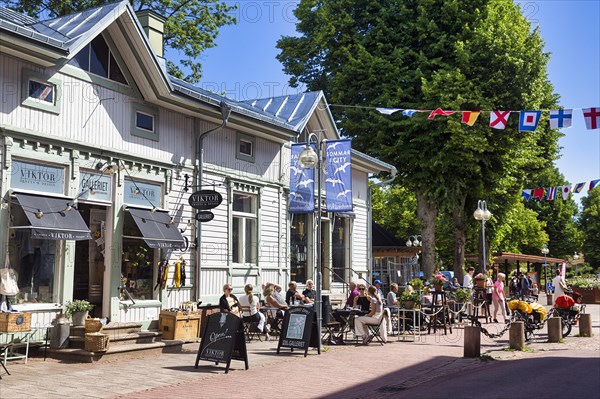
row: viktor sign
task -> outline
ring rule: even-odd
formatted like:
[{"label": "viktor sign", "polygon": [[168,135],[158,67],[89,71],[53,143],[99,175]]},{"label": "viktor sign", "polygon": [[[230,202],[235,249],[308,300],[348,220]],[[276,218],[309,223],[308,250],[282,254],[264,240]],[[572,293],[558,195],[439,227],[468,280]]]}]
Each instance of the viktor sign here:
[{"label": "viktor sign", "polygon": [[207,210],[215,208],[220,205],[223,199],[222,196],[219,192],[212,190],[200,190],[192,194],[191,194],[188,201],[191,207],[200,210]]}]

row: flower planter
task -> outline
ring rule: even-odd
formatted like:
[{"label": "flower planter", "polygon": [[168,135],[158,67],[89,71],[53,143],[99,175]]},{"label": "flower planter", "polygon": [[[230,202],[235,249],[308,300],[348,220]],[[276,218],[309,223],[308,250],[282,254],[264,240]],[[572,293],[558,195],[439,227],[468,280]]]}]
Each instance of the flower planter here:
[{"label": "flower planter", "polygon": [[403,302],[402,303],[402,308],[404,309],[408,309],[410,310],[415,308],[416,303],[413,301],[405,301]]},{"label": "flower planter", "polygon": [[475,281],[474,279],[475,286],[479,288],[485,288],[485,280],[483,279],[476,279]]},{"label": "flower planter", "polygon": [[582,303],[589,304],[600,304],[600,288],[582,288],[573,286],[573,290],[579,292],[582,296]]},{"label": "flower planter", "polygon": [[441,284],[435,284],[434,286],[434,290],[437,292],[442,292],[443,290],[443,285]]},{"label": "flower planter", "polygon": [[74,312],[72,316],[72,318],[73,326],[84,326],[89,312],[85,311],[86,312]]}]

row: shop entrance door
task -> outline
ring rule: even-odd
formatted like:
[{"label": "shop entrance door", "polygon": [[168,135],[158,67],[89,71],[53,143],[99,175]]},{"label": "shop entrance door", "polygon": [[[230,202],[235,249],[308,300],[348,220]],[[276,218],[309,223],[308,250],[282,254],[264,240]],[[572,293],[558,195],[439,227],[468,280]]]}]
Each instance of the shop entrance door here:
[{"label": "shop entrance door", "polygon": [[94,317],[102,317],[103,284],[105,268],[104,257],[104,251],[106,208],[99,206],[87,204],[79,204],[78,209],[89,228],[92,233],[92,240],[86,241],[77,241],[76,246],[75,264],[73,288],[73,299],[86,299],[94,305],[94,309],[89,314]]}]

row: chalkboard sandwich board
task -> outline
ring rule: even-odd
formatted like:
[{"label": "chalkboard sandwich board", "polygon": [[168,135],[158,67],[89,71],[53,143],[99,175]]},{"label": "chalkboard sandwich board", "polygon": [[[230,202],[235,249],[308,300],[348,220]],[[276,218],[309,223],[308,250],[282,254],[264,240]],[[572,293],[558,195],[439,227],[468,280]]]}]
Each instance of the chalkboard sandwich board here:
[{"label": "chalkboard sandwich board", "polygon": [[[309,307],[292,307],[285,312],[282,329],[278,344],[277,353],[280,353],[280,348],[285,347],[293,349],[304,349],[304,355],[306,358],[309,347],[316,347],[320,355],[320,349],[318,343],[318,338],[316,332],[316,324],[314,323],[315,315],[313,306]],[[313,334],[315,339],[310,339]]]},{"label": "chalkboard sandwich board", "polygon": [[244,361],[246,371],[249,367],[243,325],[240,318],[230,313],[215,313],[208,316],[207,321],[203,326],[203,333],[194,368],[198,368],[199,360],[214,361],[217,365],[220,363],[226,363],[225,373],[228,373],[230,365],[231,359]]}]

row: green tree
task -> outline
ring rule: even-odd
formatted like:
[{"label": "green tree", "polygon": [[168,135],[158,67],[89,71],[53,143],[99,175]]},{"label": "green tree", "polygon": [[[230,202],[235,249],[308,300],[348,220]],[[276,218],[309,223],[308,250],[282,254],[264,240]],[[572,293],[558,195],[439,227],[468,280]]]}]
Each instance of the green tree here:
[{"label": "green tree", "polygon": [[416,199],[413,193],[409,190],[396,184],[385,187],[373,186],[372,191],[372,212],[373,220],[400,239],[405,240],[412,235],[420,231],[420,224],[416,217]]},{"label": "green tree", "polygon": [[[538,30],[532,30],[518,7],[509,0],[301,0],[296,11],[298,36],[280,38],[278,58],[291,78],[292,85],[302,82],[311,90],[323,89],[332,104],[373,107],[397,107],[409,109],[498,110],[544,109],[555,107],[557,99],[547,78],[546,66],[548,59]],[[518,132],[518,116],[512,115],[505,130],[490,129],[485,113],[473,127],[466,126],[455,116],[426,121],[422,113],[409,118],[400,115],[384,116],[364,107],[331,107],[344,135],[353,137],[353,145],[396,166],[399,172],[398,182],[416,193],[418,218],[423,222],[423,263],[425,274],[431,274],[435,265],[435,223],[440,212],[451,214],[455,229],[454,268],[462,267],[468,229],[476,225],[472,217],[478,199],[487,199],[496,218],[500,219],[516,201],[525,177],[541,169],[556,157],[558,132],[547,129],[547,121],[542,120],[536,132]]]},{"label": "green tree", "polygon": [[579,223],[584,234],[585,239],[583,243],[583,252],[585,256],[585,261],[595,269],[600,269],[600,189],[596,188],[588,192],[588,195],[581,200],[583,211]]},{"label": "green tree", "polygon": [[[151,9],[166,18],[164,37],[164,46],[177,52],[181,58],[178,65],[171,61],[167,61],[168,73],[174,76],[192,82],[198,82],[202,75],[202,67],[198,59],[205,50],[215,46],[215,40],[218,35],[220,27],[237,23],[236,19],[231,13],[237,7],[227,5],[224,0],[129,0],[135,10]],[[82,0],[78,1],[64,0],[8,0],[7,7],[37,18],[41,16],[50,18],[67,15],[94,7],[113,2],[113,0]],[[186,76],[184,69],[190,72]]]}]

